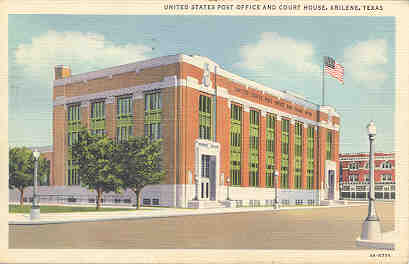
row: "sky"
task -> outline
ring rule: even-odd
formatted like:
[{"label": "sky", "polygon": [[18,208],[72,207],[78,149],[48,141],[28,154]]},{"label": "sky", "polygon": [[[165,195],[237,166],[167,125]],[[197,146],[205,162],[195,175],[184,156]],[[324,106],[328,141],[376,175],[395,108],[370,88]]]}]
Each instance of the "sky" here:
[{"label": "sky", "polygon": [[325,103],[334,107],[341,117],[340,140],[340,152],[368,152],[369,146],[366,125],[373,119],[377,128],[376,151],[394,151],[395,73],[395,19],[391,17],[286,17],[254,16],[180,16],[50,15],[8,15],[9,79],[8,83],[9,123],[8,128],[9,146],[39,146],[52,145],[52,83],[54,66],[60,64],[70,65],[73,74],[81,73],[157,57],[182,53],[189,55],[196,54],[210,58],[226,70],[274,89],[291,91],[303,95],[310,101],[320,104],[322,100],[322,72],[323,56],[331,56],[345,68],[344,85],[328,75],[324,76],[325,90]]}]

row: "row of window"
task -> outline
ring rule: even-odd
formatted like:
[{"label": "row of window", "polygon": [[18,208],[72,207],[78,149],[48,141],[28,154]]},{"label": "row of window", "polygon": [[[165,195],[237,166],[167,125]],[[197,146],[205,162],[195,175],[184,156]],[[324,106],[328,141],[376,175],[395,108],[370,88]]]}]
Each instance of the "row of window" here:
[{"label": "row of window", "polygon": [[[161,109],[162,105],[160,92],[154,92],[145,95],[144,131],[146,136],[153,140],[158,139],[162,137],[161,128]],[[134,113],[133,106],[133,101],[131,96],[117,97],[116,112],[116,142],[122,142],[128,140],[129,137],[133,135],[133,117]],[[91,120],[90,124],[91,130],[91,134],[104,136],[106,135],[105,112],[105,101],[96,101],[91,104],[90,108],[91,112],[90,114]],[[67,115],[68,125],[67,143],[69,147],[77,143],[79,134],[81,117],[79,104],[73,104],[68,107]],[[76,163],[72,159],[68,159],[67,170],[67,185],[79,185],[79,182],[78,168],[72,164]]]},{"label": "row of window", "polygon": [[[364,167],[360,167],[359,162],[353,162],[348,165],[348,169],[353,170],[358,170],[363,168],[368,169],[369,169],[369,163],[367,162],[366,161]],[[387,169],[392,169],[393,167],[391,162],[387,161],[382,163],[376,168]]]},{"label": "row of window", "polygon": [[[392,175],[390,174],[382,174],[381,177],[380,176],[382,182],[388,182],[392,181]],[[348,178],[349,182],[358,182],[359,180],[359,176],[355,174],[351,174],[353,175],[349,175]],[[364,176],[364,181],[369,182],[369,176],[370,175],[366,174]]]},{"label": "row of window", "polygon": [[[230,154],[230,172],[232,185],[241,185],[241,162],[242,118],[242,109],[241,105],[231,104]],[[259,178],[259,129],[260,131],[259,123],[259,111],[250,110],[249,153],[249,186],[258,186],[260,181]],[[266,120],[266,187],[274,187],[275,151],[275,137],[276,117],[272,114],[267,114]],[[290,121],[287,119],[282,119],[281,124],[281,155],[280,186],[283,188],[289,188],[289,164],[290,142],[289,133],[290,135]],[[295,149],[294,153],[295,161],[294,175],[295,179],[295,188],[301,188],[303,154],[304,150],[303,133],[303,124],[296,121],[295,128]],[[314,127],[308,127],[307,132],[307,188],[312,189],[314,185],[314,161],[315,131]],[[328,141],[332,143],[332,139]]]},{"label": "row of window", "polygon": [[[117,97],[116,112],[118,118],[122,116],[133,115],[133,101],[131,96]],[[147,112],[153,110],[161,110],[161,99],[160,92],[153,92],[155,93],[145,94],[145,111]],[[91,109],[90,118],[93,119],[105,119],[105,101],[96,101],[96,102],[91,103],[90,111]],[[67,121],[81,121],[80,108],[80,104],[73,104],[68,106],[67,115]]]}]

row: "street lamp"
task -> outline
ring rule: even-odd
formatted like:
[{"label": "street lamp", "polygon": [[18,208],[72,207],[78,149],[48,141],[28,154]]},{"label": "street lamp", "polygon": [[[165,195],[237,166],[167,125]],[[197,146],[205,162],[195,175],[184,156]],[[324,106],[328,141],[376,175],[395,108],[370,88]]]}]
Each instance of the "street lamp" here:
[{"label": "street lamp", "polygon": [[361,240],[381,240],[381,227],[379,219],[376,213],[375,205],[374,178],[374,154],[375,142],[374,144],[376,133],[376,126],[372,120],[367,126],[367,130],[369,138],[370,145],[369,164],[369,179],[370,183],[369,194],[368,211],[368,215],[365,220],[362,227]]},{"label": "street lamp", "polygon": [[34,177],[33,190],[33,194],[32,207],[30,213],[30,219],[32,220],[39,219],[40,217],[40,208],[38,204],[37,197],[37,178],[38,160],[40,153],[36,148],[33,153],[34,159],[35,159],[34,164]]},{"label": "street lamp", "polygon": [[274,175],[273,173],[274,179],[275,192],[274,209],[278,209],[279,208],[278,199],[278,194],[277,190],[278,186],[278,176],[279,174],[277,170],[274,170]]},{"label": "street lamp", "polygon": [[229,193],[230,179],[230,177],[228,177],[226,181],[227,181],[227,200],[230,200]]}]

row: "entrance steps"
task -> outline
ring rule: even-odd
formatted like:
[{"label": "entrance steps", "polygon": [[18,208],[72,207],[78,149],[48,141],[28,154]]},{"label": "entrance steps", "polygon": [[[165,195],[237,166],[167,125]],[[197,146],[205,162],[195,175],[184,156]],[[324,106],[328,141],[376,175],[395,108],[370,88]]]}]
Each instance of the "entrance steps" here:
[{"label": "entrance steps", "polygon": [[197,208],[195,209],[204,208],[224,208],[227,206],[222,203],[222,202],[211,200],[192,200],[188,202],[188,208]]}]

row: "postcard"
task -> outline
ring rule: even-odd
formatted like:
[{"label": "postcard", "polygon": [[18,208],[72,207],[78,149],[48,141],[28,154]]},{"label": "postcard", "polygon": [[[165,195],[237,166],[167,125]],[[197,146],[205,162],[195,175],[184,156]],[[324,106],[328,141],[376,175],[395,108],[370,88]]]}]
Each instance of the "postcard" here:
[{"label": "postcard", "polygon": [[365,263],[408,262],[408,250],[408,133],[408,17],[409,5],[402,1],[236,1],[211,0],[207,1],[161,1],[145,2],[109,1],[53,3],[49,1],[8,3],[2,14],[6,39],[1,43],[5,61],[2,66],[3,108],[2,166],[4,177],[1,185],[3,222],[0,261],[8,263],[211,263],[329,263],[360,262]]}]

